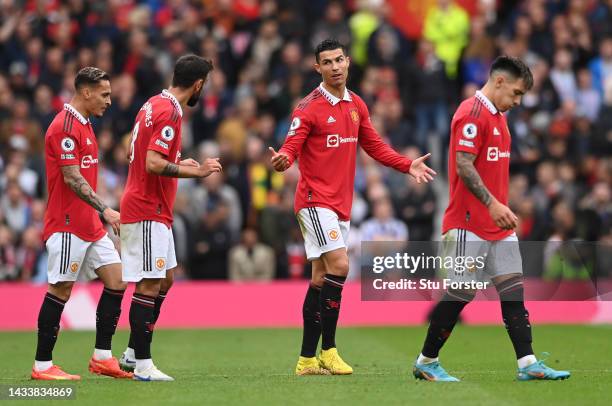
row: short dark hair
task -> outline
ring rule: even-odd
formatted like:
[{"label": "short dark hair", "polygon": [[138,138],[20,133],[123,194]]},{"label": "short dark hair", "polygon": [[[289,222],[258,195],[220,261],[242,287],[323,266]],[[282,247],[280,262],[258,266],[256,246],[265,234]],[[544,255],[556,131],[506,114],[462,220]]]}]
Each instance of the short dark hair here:
[{"label": "short dark hair", "polygon": [[174,87],[187,88],[193,85],[197,80],[206,79],[209,72],[213,70],[213,66],[212,62],[194,54],[189,54],[183,56],[178,59],[175,65],[172,81],[172,86]]},{"label": "short dark hair", "polygon": [[110,77],[108,73],[98,68],[94,67],[84,67],[78,71],[74,81],[75,90],[78,90],[84,86],[95,85],[99,84],[101,81],[106,80],[110,81]]},{"label": "short dark hair", "polygon": [[531,89],[533,85],[533,78],[532,73],[528,66],[519,58],[508,56],[499,56],[494,61],[490,70],[490,76],[495,72],[502,71],[507,73],[517,79],[522,79],[527,90]]},{"label": "short dark hair", "polygon": [[320,52],[338,49],[342,49],[343,52],[346,56],[347,52],[347,49],[345,45],[341,44],[338,40],[334,39],[325,39],[316,46],[315,51],[315,55],[317,63],[321,62],[320,61]]}]

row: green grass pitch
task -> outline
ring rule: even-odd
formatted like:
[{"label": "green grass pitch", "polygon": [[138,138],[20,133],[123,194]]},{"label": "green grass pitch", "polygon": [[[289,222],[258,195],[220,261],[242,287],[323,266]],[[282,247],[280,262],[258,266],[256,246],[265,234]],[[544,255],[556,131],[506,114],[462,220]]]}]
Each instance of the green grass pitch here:
[{"label": "green grass pitch", "polygon": [[[373,404],[378,406],[395,404],[446,405],[607,405],[612,391],[612,326],[575,326],[534,326],[535,351],[550,351],[547,363],[554,368],[571,370],[573,376],[567,381],[545,382],[519,382],[515,380],[516,364],[510,343],[502,326],[478,327],[458,325],[442,353],[443,364],[450,373],[462,379],[462,383],[444,384],[415,381],[411,374],[411,363],[419,351],[426,327],[360,328],[339,328],[337,340],[341,354],[355,369],[353,376],[321,376],[295,377],[293,373],[300,345],[301,333],[300,329],[156,330],[153,348],[154,360],[161,370],[175,377],[175,382],[145,382],[122,381],[91,375],[87,370],[87,362],[91,354],[94,337],[94,332],[61,332],[54,354],[54,361],[69,372],[82,374],[82,381],[77,384],[77,404],[105,405],[174,404],[259,404],[264,405]],[[31,384],[29,373],[35,348],[35,333],[4,333],[0,334],[1,362],[1,385]],[[114,338],[114,354],[119,354],[127,340],[127,331],[119,331]],[[63,404],[67,401],[46,402]]]}]

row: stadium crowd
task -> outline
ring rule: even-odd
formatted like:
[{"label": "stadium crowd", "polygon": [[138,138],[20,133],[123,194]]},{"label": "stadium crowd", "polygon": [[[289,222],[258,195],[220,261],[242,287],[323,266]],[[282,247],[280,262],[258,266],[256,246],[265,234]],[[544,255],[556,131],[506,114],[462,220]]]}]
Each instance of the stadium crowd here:
[{"label": "stadium crowd", "polygon": [[198,106],[185,111],[183,130],[183,157],[222,157],[223,175],[179,182],[174,230],[181,276],[192,279],[244,279],[303,278],[308,273],[300,230],[293,214],[293,195],[299,174],[297,166],[282,174],[272,171],[268,147],[278,148],[283,142],[294,105],[321,82],[313,67],[313,46],[325,37],[334,37],[349,45],[352,61],[349,86],[368,103],[375,128],[397,149],[411,157],[431,150],[443,187],[416,184],[359,153],[349,248],[357,275],[360,240],[439,240],[436,216],[444,209],[446,153],[451,115],[462,99],[470,96],[486,81],[489,65],[499,53],[522,57],[532,69],[536,86],[525,95],[522,106],[507,114],[512,135],[510,206],[521,218],[517,233],[522,240],[555,241],[583,240],[612,245],[612,0],[535,0],[511,1],[477,0],[472,14],[451,0],[431,1],[432,6],[424,20],[423,37],[412,40],[390,22],[391,8],[382,0],[325,1],[253,0],[154,0],[66,1],[4,0],[0,2],[0,280],[46,280],[46,254],[41,232],[45,207],[44,134],[57,111],[72,97],[75,72],[91,64],[112,74],[113,104],[101,119],[92,119],[100,149],[98,190],[105,202],[117,209],[127,174],[127,154],[133,121],[142,103],[167,86],[174,60],[191,51],[212,60],[215,68]]}]

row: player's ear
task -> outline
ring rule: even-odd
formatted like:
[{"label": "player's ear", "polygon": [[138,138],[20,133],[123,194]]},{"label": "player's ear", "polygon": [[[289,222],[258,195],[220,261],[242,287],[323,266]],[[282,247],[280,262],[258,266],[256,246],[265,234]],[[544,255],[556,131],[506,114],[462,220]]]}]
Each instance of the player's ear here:
[{"label": "player's ear", "polygon": [[320,64],[316,63],[315,62],[314,67],[317,72],[317,73],[321,74]]},{"label": "player's ear", "polygon": [[499,74],[495,79],[495,87],[498,88],[502,87],[505,81],[505,77],[503,74]]},{"label": "player's ear", "polygon": [[194,91],[197,92],[201,91],[204,85],[205,81],[204,79],[200,79],[195,82]]}]

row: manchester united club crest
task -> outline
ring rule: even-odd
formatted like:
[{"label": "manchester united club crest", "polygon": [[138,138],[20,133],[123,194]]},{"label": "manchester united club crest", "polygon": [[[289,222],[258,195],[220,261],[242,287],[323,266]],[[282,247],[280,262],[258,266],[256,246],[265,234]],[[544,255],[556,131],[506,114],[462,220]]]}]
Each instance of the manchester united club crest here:
[{"label": "manchester united club crest", "polygon": [[339,234],[337,230],[335,229],[333,229],[328,232],[328,234],[329,236],[332,241],[337,241],[339,237]]},{"label": "manchester united club crest", "polygon": [[165,268],[166,264],[165,258],[156,258],[155,265],[157,269],[161,271],[162,270]]},{"label": "manchester united club crest", "polygon": [[350,115],[353,122],[355,123],[359,123],[359,112],[358,114],[357,110],[354,109],[350,111]]}]

